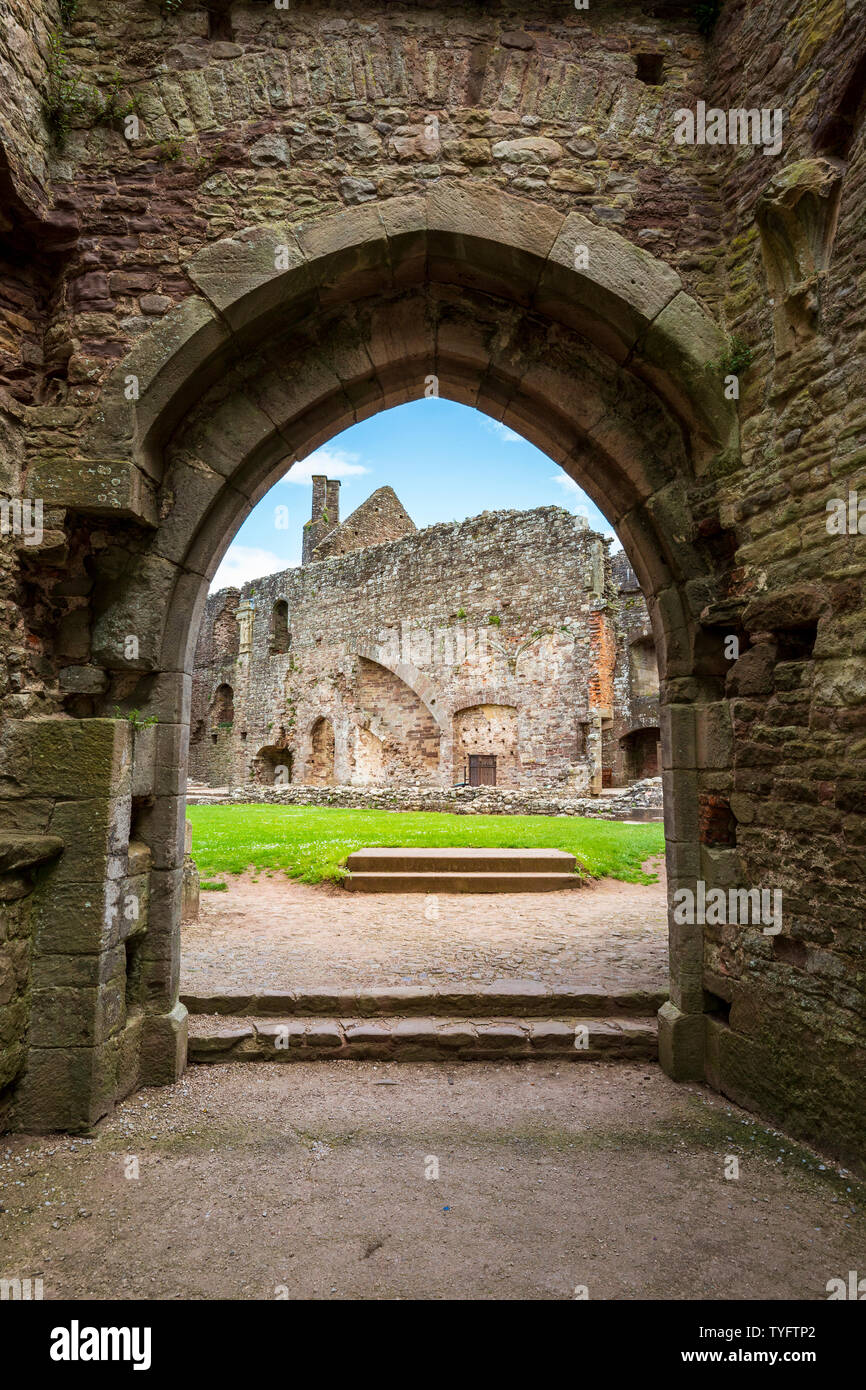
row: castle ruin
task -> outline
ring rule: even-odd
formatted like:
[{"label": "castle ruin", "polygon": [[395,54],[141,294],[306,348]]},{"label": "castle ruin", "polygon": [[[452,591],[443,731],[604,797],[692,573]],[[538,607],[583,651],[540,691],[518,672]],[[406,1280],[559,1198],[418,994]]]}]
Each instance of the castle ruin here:
[{"label": "castle ruin", "polygon": [[190,777],[214,786],[252,782],[317,786],[486,785],[519,788],[554,787],[569,795],[589,795],[658,772],[658,680],[655,651],[646,604],[624,555],[609,556],[608,541],[562,507],[495,512],[418,531],[391,488],[381,487],[340,524],[339,481],[313,477],[312,518],[304,525],[303,565],[209,596],[198,640],[193,672]]}]

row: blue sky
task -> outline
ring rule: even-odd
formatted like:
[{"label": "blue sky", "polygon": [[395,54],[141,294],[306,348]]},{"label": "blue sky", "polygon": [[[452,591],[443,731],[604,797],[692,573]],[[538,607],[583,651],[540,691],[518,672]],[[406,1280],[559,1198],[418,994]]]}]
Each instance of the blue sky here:
[{"label": "blue sky", "polygon": [[261,501],[240,528],[213,580],[212,589],[236,585],[301,563],[302,526],[311,513],[311,476],[317,472],[341,480],[341,517],[342,521],[379,486],[391,485],[418,528],[477,515],[484,510],[527,509],[556,503],[587,516],[592,528],[613,536],[609,523],[590,500],[552,460],[520,436],[476,410],[439,398],[425,398],[381,413],[346,430],[288,472]]}]

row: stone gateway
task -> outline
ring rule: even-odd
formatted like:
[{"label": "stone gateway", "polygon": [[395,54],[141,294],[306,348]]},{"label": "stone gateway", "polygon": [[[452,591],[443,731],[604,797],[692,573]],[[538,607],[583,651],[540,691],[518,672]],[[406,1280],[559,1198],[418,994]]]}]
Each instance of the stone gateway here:
[{"label": "stone gateway", "polygon": [[[586,9],[553,0],[485,5],[415,0],[308,0],[286,9],[247,0],[220,7],[149,0],[82,0],[60,13],[56,0],[6,0],[2,33],[0,284],[0,493],[23,504],[4,511],[0,659],[0,1097],[7,1126],[84,1130],[135,1087],[173,1081],[186,1065],[186,1020],[177,985],[194,649],[211,577],[240,522],[284,471],[353,423],[430,391],[480,409],[536,444],[587,491],[616,529],[645,596],[658,660],[669,886],[781,890],[784,928],[772,938],[747,925],[670,923],[670,999],[660,1012],[659,1058],[671,1077],[699,1080],[853,1163],[866,1159],[866,987],[864,941],[866,551],[860,533],[828,534],[827,501],[866,492],[864,8],[805,0],[745,0],[725,5],[709,38],[693,4],[598,0]],[[777,155],[755,145],[676,143],[674,115],[702,100],[708,109],[784,112]],[[388,728],[372,722],[396,676],[372,651],[354,651],[372,721],[352,749],[362,768],[388,754]],[[296,756],[325,782],[349,748],[336,704],[299,733]],[[416,689],[413,758],[441,759],[444,730]],[[222,615],[246,644],[261,640],[254,615]],[[497,699],[497,757],[512,756],[503,697]],[[354,568],[379,545],[310,562]],[[278,725],[255,751],[266,765],[282,752]],[[15,530],[26,501],[42,503],[39,524]],[[274,618],[274,645],[291,635],[292,610]],[[233,690],[221,692],[218,726],[231,723]],[[479,726],[473,714],[456,731],[468,750]]]}]

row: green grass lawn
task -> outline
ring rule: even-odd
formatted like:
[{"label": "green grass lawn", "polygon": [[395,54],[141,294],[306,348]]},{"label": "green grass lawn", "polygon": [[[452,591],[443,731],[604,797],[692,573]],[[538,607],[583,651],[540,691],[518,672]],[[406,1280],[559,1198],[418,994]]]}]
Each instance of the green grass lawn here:
[{"label": "green grass lawn", "polygon": [[345,859],[355,849],[378,846],[387,847],[557,848],[573,853],[593,877],[610,877],[634,883],[650,883],[656,878],[641,871],[641,863],[664,850],[663,825],[656,823],[633,825],[585,818],[532,816],[471,816],[429,812],[402,812],[255,804],[232,806],[190,806],[186,812],[193,825],[193,856],[203,877],[224,873],[239,874],[252,867],[258,870],[281,870],[308,883],[342,878]]}]

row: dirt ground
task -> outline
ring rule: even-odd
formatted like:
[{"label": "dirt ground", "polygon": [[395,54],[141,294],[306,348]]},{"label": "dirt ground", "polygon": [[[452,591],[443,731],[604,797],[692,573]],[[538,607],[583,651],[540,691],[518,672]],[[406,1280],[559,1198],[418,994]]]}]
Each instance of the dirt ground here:
[{"label": "dirt ground", "polygon": [[[653,1065],[556,1064],[440,1066],[340,1062],[193,1067],[175,1087],[139,1092],[89,1138],[7,1136],[0,1143],[0,1276],[42,1277],[45,1298],[136,1299],[573,1299],[583,1286],[591,1299],[826,1299],[827,1280],[866,1268],[865,1186],[697,1086],[676,1086]],[[727,1155],[739,1160],[739,1178],[725,1178]]]},{"label": "dirt ground", "polygon": [[352,894],[335,884],[306,885],[280,874],[227,876],[227,892],[202,891],[200,920],[184,926],[182,934],[182,992],[192,993],[341,986],[468,983],[491,984],[502,979],[521,979],[566,985],[583,983],[616,989],[662,990],[667,987],[668,946],[663,866],[659,883],[639,886],[606,879],[587,889],[533,894],[439,895],[433,904],[422,894]]}]

